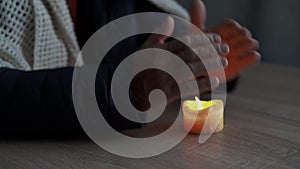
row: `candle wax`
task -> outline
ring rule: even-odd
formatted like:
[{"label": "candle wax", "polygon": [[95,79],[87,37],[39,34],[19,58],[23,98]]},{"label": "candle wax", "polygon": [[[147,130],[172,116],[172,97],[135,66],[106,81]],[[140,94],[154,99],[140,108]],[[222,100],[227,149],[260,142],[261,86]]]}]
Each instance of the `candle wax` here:
[{"label": "candle wax", "polygon": [[[188,100],[183,103],[183,110],[184,128],[191,133],[196,134],[210,134],[222,131],[223,129],[223,122],[224,124],[223,115],[224,109],[223,102],[220,100],[205,101],[201,101],[202,108],[199,108],[198,103],[195,101]],[[206,127],[204,127],[205,121],[206,123]]]}]

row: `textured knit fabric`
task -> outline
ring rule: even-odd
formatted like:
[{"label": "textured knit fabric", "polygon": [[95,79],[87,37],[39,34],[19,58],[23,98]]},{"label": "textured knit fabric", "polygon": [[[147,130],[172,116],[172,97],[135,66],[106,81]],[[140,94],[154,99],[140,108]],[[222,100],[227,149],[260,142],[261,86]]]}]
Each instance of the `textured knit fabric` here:
[{"label": "textured knit fabric", "polygon": [[77,44],[70,15],[65,1],[61,0],[25,0],[21,1],[13,0],[0,0],[0,67],[5,67],[23,70],[33,70],[62,67],[74,64],[79,51],[79,48]]},{"label": "textured knit fabric", "polygon": [[[21,1],[13,0],[0,0],[0,67],[12,68],[22,70],[34,70],[54,68],[69,66],[74,66],[79,50],[74,31],[73,25],[67,5],[65,0],[25,0]],[[173,0],[163,1],[165,0],[148,0],[152,3],[165,11],[179,16],[188,19],[187,12]],[[79,65],[83,63],[80,61]]]},{"label": "textured knit fabric", "polygon": [[180,17],[189,20],[190,18],[190,17],[186,9],[181,6],[176,0],[147,0],[151,3],[155,5],[162,10],[169,13]]},{"label": "textured knit fabric", "polygon": [[[77,135],[83,133],[75,113],[72,100],[72,80],[73,68],[66,68],[32,71],[23,71],[5,68],[0,68],[0,137],[7,136],[57,136],[63,136],[64,138],[71,135]],[[96,88],[95,92],[99,108],[109,124],[116,130],[121,130],[139,127],[142,125],[132,122],[125,118],[118,112],[113,103],[110,92],[111,90],[110,86],[113,73],[115,69],[122,59],[138,49],[141,43],[143,43],[147,37],[139,38],[135,37],[131,37],[115,45],[107,55],[107,59],[103,62],[99,69],[95,84]],[[164,12],[146,1],[126,0],[88,0],[90,1],[81,0],[78,7],[79,11],[78,25],[85,25],[79,32],[86,32],[90,35],[107,23],[129,14],[143,12]],[[91,25],[96,27],[89,28]]]}]

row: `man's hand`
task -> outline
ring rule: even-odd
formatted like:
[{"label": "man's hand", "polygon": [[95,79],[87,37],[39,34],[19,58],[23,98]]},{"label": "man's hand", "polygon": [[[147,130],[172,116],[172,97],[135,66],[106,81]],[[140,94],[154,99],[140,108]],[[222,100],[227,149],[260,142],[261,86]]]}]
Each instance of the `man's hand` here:
[{"label": "man's hand", "polygon": [[[256,63],[260,58],[260,54],[256,51],[258,48],[258,41],[252,38],[250,31],[244,27],[243,27],[236,22],[232,20],[226,21],[215,28],[211,29],[206,29],[205,25],[206,19],[206,10],[205,6],[201,0],[194,0],[192,4],[190,13],[191,17],[191,22],[203,31],[206,32],[210,32],[215,33],[221,36],[223,43],[229,44],[230,52],[226,56],[228,61],[228,65],[225,70],[226,79],[220,79],[221,82],[225,82],[233,80],[238,76],[240,72]],[[218,72],[213,72],[213,74],[218,74]]]},{"label": "man's hand", "polygon": [[[208,41],[203,37],[204,35],[194,34],[185,36],[180,38],[181,41],[185,42],[188,46],[177,40],[173,39],[169,40],[169,37],[172,33],[174,28],[174,20],[170,16],[163,25],[163,29],[169,36],[153,34],[148,39],[142,46],[142,49],[151,48],[159,48],[173,53],[182,59],[189,67],[193,73],[193,77],[186,77],[186,79],[176,79],[180,80],[181,84],[177,84],[175,80],[168,74],[158,70],[146,70],[136,76],[132,82],[132,90],[136,105],[139,110],[146,110],[151,107],[148,98],[150,92],[155,89],[159,89],[163,90],[169,103],[181,98],[181,94],[178,89],[178,85],[184,85],[189,86],[188,84],[196,78],[200,94],[201,93],[205,93],[219,86],[219,81],[217,77],[211,78],[211,80],[205,76],[208,71],[214,71],[218,69],[223,69],[227,64],[226,58],[221,58],[221,64],[219,61],[219,56],[214,56],[216,50],[219,55],[226,55],[229,51],[227,45],[221,43],[221,39],[220,36],[212,33],[207,33]],[[182,93],[186,97],[193,97],[199,94],[195,91],[190,91],[190,93]],[[204,63],[199,59],[199,55],[205,57]],[[174,66],[174,70],[178,70],[179,73],[181,68],[182,67]],[[158,58],[152,62],[161,62]],[[213,43],[214,48],[210,47]]]},{"label": "man's hand", "polygon": [[240,72],[251,66],[260,60],[261,56],[256,50],[258,49],[259,45],[258,41],[253,38],[250,32],[247,28],[240,26],[236,21],[232,20],[229,20],[224,22],[215,28],[209,30],[209,32],[213,32],[219,34],[222,38],[223,42],[227,43],[228,44],[230,48],[230,52],[229,53],[226,57],[227,58],[229,63],[227,68],[225,68],[226,80],[229,81],[233,80],[237,77]]}]

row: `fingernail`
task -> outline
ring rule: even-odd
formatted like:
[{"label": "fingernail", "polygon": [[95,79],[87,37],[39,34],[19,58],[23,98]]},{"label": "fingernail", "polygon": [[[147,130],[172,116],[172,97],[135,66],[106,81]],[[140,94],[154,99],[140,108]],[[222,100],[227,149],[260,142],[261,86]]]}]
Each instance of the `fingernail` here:
[{"label": "fingernail", "polygon": [[217,88],[219,86],[220,82],[219,78],[217,77],[213,77],[209,80],[211,80],[211,84],[212,88]]},{"label": "fingernail", "polygon": [[229,51],[229,46],[226,44],[221,44],[220,47],[222,52],[224,53],[228,53]]},{"label": "fingernail", "polygon": [[228,66],[228,61],[225,57],[221,57],[221,61],[224,68]]},{"label": "fingernail", "polygon": [[261,59],[262,57],[260,53],[256,52],[254,53],[256,53],[257,61],[261,61]]},{"label": "fingernail", "polygon": [[221,36],[220,36],[216,34],[214,34],[213,37],[214,42],[216,43],[220,43],[222,41]]}]

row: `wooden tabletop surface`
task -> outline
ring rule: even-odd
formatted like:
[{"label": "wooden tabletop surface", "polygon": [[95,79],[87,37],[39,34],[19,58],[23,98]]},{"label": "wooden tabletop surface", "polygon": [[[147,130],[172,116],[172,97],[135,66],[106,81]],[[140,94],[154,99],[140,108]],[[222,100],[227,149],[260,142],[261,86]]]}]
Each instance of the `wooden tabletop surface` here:
[{"label": "wooden tabletop surface", "polygon": [[132,159],[120,157],[109,153],[103,150],[89,140],[55,141],[51,140],[0,140],[0,169],[22,169],[29,168],[44,169],[56,168],[67,169],[71,168],[80,169],[119,169],[123,168],[138,169],[144,168],[163,169],[171,168],[172,169],[180,168],[184,169],[215,168],[268,168],[272,169],[277,168],[300,168],[300,69],[268,64],[261,63],[244,72],[235,91],[227,96],[227,100],[225,116],[225,127],[223,132],[213,135],[208,141],[203,144],[197,143],[197,135],[188,135],[181,143],[171,150],[163,154],[154,157],[143,159]]}]

